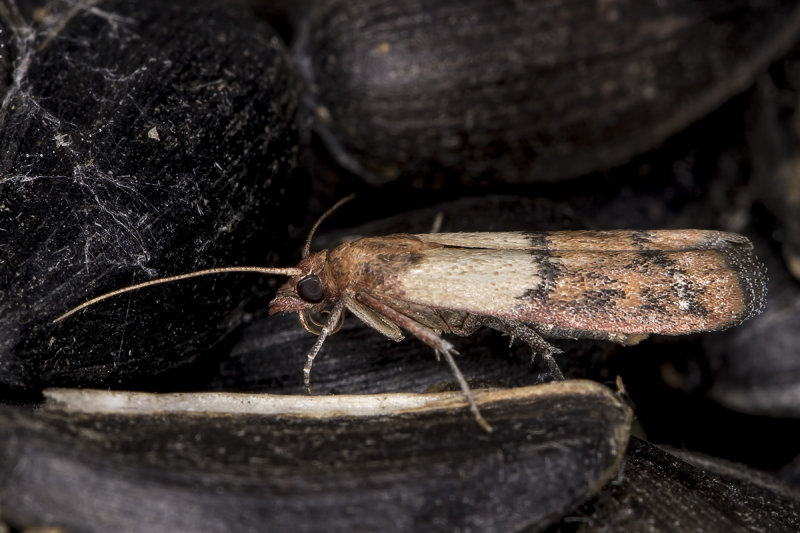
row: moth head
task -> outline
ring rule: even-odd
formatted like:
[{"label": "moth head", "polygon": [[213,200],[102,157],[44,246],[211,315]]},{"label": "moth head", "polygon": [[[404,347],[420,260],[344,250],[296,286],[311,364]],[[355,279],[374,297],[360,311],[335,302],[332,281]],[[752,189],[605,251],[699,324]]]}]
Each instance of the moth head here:
[{"label": "moth head", "polygon": [[311,254],[310,250],[312,239],[321,223],[341,206],[353,199],[356,195],[352,194],[340,200],[319,217],[310,231],[302,251],[302,259],[297,268],[302,271],[302,275],[291,277],[278,291],[276,296],[270,304],[269,315],[281,312],[300,312],[302,321],[302,313],[306,311],[322,311],[327,304],[338,297],[327,276],[326,266],[327,258],[327,250]]},{"label": "moth head", "polygon": [[284,312],[296,312],[308,310],[320,311],[332,300],[336,298],[328,279],[325,267],[327,256],[327,251],[322,251],[310,255],[301,261],[297,267],[303,273],[292,277],[279,288],[275,297],[270,304],[269,314]]}]

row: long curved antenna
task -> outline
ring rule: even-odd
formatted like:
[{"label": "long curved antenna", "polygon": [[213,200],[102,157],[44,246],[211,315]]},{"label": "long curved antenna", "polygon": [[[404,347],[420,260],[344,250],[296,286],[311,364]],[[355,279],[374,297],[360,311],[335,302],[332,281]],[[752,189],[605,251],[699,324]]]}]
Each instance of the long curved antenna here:
[{"label": "long curved antenna", "polygon": [[302,251],[302,258],[309,256],[311,243],[313,237],[320,224],[329,216],[340,207],[351,200],[355,197],[355,192],[343,198],[337,202],[318,218],[310,231]]},{"label": "long curved antenna", "polygon": [[184,274],[155,279],[115,290],[101,295],[91,299],[75,307],[54,319],[52,323],[57,323],[82,310],[99,302],[112,297],[132,291],[155,285],[177,281],[200,276],[239,272],[252,272],[264,274],[277,275],[295,276],[303,274],[303,270],[296,268],[278,268],[256,267],[240,266],[242,267],[222,267],[202,270]]}]

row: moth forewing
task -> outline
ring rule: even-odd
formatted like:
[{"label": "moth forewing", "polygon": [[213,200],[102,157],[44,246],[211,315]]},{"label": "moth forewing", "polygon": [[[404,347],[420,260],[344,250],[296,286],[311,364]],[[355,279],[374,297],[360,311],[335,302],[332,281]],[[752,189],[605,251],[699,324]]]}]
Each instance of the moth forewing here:
[{"label": "moth forewing", "polygon": [[477,248],[501,250],[510,249],[551,251],[557,250],[566,251],[572,250],[589,251],[638,251],[643,250],[676,251],[695,249],[723,248],[727,246],[742,246],[746,248],[752,248],[750,241],[740,234],[712,230],[683,229],[679,230],[609,230],[605,231],[585,230],[539,232],[469,232],[416,234],[415,237],[422,241],[460,248]]},{"label": "moth forewing", "polygon": [[760,312],[765,302],[765,279],[763,266],[758,262],[747,239],[737,234],[698,230],[661,230],[652,231],[450,234],[412,236],[425,244],[414,257],[392,266],[393,276],[378,289],[387,297],[416,304],[502,318],[571,332],[575,335],[595,337],[601,333],[611,340],[635,338],[630,336],[654,333],[673,335],[724,329]]}]

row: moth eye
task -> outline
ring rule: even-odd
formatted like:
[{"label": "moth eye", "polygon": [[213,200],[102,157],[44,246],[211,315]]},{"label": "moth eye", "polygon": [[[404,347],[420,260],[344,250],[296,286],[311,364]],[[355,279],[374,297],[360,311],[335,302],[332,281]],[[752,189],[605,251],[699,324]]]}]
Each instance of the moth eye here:
[{"label": "moth eye", "polygon": [[324,300],[322,283],[319,277],[314,274],[310,274],[299,280],[296,287],[296,290],[301,299],[309,303],[318,303]]}]

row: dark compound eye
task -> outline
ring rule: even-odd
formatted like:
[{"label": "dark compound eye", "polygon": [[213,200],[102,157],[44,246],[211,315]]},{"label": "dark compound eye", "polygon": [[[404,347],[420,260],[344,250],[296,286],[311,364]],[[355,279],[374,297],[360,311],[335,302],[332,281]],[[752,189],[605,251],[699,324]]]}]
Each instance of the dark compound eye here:
[{"label": "dark compound eye", "polygon": [[314,274],[310,274],[299,280],[296,287],[296,290],[301,299],[309,303],[318,303],[324,300],[322,283],[318,276]]}]

